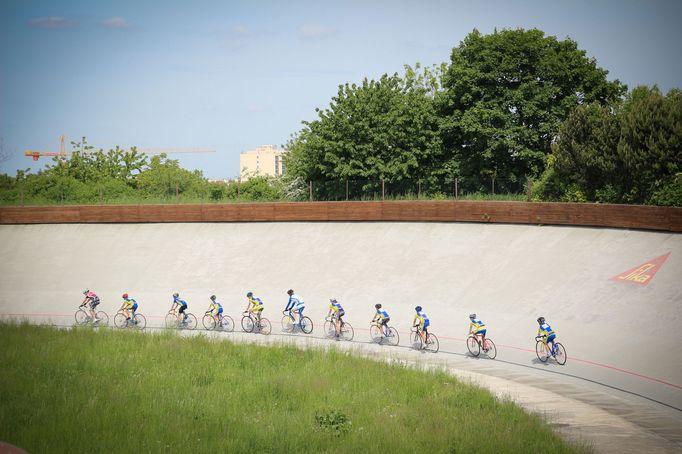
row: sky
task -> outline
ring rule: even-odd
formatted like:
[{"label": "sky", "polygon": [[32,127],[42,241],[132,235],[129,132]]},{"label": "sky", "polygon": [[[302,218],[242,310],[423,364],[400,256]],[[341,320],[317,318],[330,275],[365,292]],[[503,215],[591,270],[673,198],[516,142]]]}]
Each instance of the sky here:
[{"label": "sky", "polygon": [[208,178],[231,178],[239,174],[239,154],[265,144],[283,145],[307,121],[316,119],[315,108],[326,108],[340,85],[402,71],[405,64],[431,65],[449,61],[451,51],[475,28],[485,34],[501,28],[537,28],[560,39],[570,38],[614,78],[629,86],[657,84],[663,91],[682,86],[682,26],[682,0],[584,0],[374,1],[284,1],[26,0],[0,0],[0,137],[8,160],[0,165],[0,172],[14,175],[17,169],[38,169],[51,162],[49,157],[36,162],[23,155],[24,150],[57,151],[61,134],[70,142],[84,137],[97,148],[126,147],[197,147],[211,149],[216,153],[169,154],[186,168],[201,169]]}]

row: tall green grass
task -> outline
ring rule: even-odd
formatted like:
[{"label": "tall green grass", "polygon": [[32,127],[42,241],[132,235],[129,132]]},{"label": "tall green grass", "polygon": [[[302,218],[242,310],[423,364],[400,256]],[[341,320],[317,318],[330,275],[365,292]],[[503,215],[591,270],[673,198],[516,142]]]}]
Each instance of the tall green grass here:
[{"label": "tall green grass", "polygon": [[529,415],[513,404],[496,400],[489,392],[463,384],[445,373],[420,371],[403,366],[375,362],[335,350],[302,350],[291,347],[267,347],[219,342],[202,337],[181,337],[174,333],[148,334],[82,328],[68,331],[36,326],[1,324],[0,329],[0,439],[34,452],[359,452],[370,451],[407,452],[576,452],[580,449],[567,444],[536,416]]}]

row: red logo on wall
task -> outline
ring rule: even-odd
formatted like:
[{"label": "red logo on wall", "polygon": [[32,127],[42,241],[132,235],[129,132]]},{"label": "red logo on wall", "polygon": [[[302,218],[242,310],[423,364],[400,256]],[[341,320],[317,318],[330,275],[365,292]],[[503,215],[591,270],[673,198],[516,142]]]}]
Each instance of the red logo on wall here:
[{"label": "red logo on wall", "polygon": [[630,282],[641,285],[647,285],[649,282],[661,268],[672,252],[668,252],[668,253],[653,259],[639,266],[624,272],[610,279],[619,282]]}]

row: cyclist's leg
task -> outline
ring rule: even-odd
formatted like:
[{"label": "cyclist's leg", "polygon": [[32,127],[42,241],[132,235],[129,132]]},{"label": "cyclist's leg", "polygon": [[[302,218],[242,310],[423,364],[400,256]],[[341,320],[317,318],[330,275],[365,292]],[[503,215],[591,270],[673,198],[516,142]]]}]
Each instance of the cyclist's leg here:
[{"label": "cyclist's leg", "polygon": [[302,325],[303,313],[305,306],[300,306],[295,312],[299,313],[298,314],[298,323],[300,327]]},{"label": "cyclist's leg", "polygon": [[[547,338],[547,341],[549,352],[553,357],[554,355],[554,343],[556,335],[554,333]],[[551,343],[551,347],[550,345]]]},{"label": "cyclist's leg", "polygon": [[387,338],[389,333],[388,329],[388,325],[387,324],[389,320],[390,322],[390,318],[385,318],[387,319],[382,319],[382,323],[381,321],[383,335]]},{"label": "cyclist's leg", "polygon": [[131,316],[132,322],[133,324],[137,324],[136,315],[136,311],[138,307],[138,305],[136,302],[131,309],[132,314]]},{"label": "cyclist's leg", "polygon": [[486,331],[488,330],[483,329],[485,330],[480,330],[476,333],[480,335],[481,339],[481,347],[485,353],[486,351],[487,353],[487,349],[485,345],[485,339]]}]

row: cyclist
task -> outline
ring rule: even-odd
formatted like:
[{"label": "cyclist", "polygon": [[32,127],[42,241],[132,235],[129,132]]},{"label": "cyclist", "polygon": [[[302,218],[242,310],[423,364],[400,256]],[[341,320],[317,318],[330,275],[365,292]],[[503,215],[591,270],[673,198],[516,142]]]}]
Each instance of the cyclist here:
[{"label": "cyclist", "polygon": [[83,293],[85,296],[83,301],[79,307],[82,307],[89,304],[89,312],[94,324],[101,320],[96,316],[96,309],[95,311],[96,306],[100,304],[100,300],[98,296],[93,292],[88,289],[86,289]]},{"label": "cyclist", "polygon": [[135,324],[138,322],[135,320],[131,322],[131,311],[133,318],[138,307],[137,301],[129,297],[128,293],[124,293],[122,296],[123,300],[120,310],[122,310],[126,318],[126,326],[128,326],[132,323]]},{"label": "cyclist", "polygon": [[[554,343],[556,335],[551,328],[549,324],[546,323],[544,317],[539,317],[537,320],[538,324],[540,325],[538,331],[538,335],[536,339],[540,338],[543,342],[545,350],[551,355],[554,350]],[[551,348],[547,345],[551,342]]]},{"label": "cyclist", "polygon": [[335,338],[338,340],[340,336],[341,328],[343,323],[342,318],[345,314],[343,307],[338,302],[335,298],[330,298],[330,304],[329,311],[327,317],[332,316],[332,321],[334,321],[336,330],[335,334]]},{"label": "cyclist", "polygon": [[483,351],[487,352],[488,350],[485,343],[485,337],[487,330],[484,323],[480,320],[476,318],[476,314],[469,314],[470,321],[469,330],[470,334],[472,334],[476,337],[481,336],[481,344],[483,347]]},{"label": "cyclist", "polygon": [[293,289],[288,289],[287,294],[289,295],[289,299],[284,311],[290,311],[290,314],[298,314],[299,319],[298,323],[299,327],[302,327],[302,313],[305,308],[305,303],[300,296],[296,295]]},{"label": "cyclist", "polygon": [[173,312],[177,306],[178,310],[178,315],[177,313],[178,322],[183,324],[186,323],[187,317],[186,311],[188,307],[187,302],[179,298],[179,293],[173,293],[173,301],[172,306],[170,312]]},{"label": "cyclist", "polygon": [[387,324],[390,320],[390,317],[386,310],[382,308],[382,304],[378,303],[375,306],[376,312],[372,320],[372,323],[379,320],[382,332],[385,337],[388,336],[388,328]]},{"label": "cyclist", "polygon": [[253,292],[249,291],[246,295],[248,300],[248,304],[245,312],[249,312],[255,315],[257,319],[257,326],[260,327],[261,314],[264,309],[264,305],[261,299],[253,295]]},{"label": "cyclist", "polygon": [[221,316],[223,312],[223,308],[221,304],[217,300],[216,295],[211,295],[210,298],[211,302],[208,309],[205,314],[207,315],[210,314],[215,321],[218,326],[223,327]]},{"label": "cyclist", "polygon": [[421,306],[415,306],[416,315],[413,321],[413,326],[416,327],[421,338],[422,342],[422,346],[427,346],[428,326],[430,325],[430,321],[427,315],[423,311]]}]

